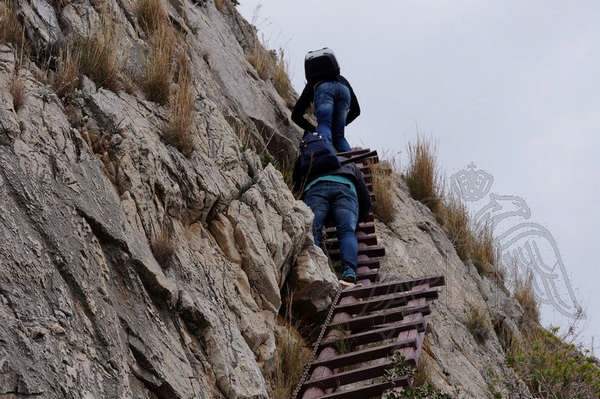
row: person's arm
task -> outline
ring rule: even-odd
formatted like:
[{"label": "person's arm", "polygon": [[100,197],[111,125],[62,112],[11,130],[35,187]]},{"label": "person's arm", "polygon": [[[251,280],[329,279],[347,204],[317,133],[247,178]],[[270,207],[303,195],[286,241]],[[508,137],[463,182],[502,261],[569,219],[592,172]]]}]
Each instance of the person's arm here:
[{"label": "person's arm", "polygon": [[346,124],[348,125],[354,121],[360,114],[361,110],[360,111],[360,106],[354,91],[350,85],[349,84],[351,95],[351,100],[350,109],[347,117]]},{"label": "person's arm", "polygon": [[310,106],[311,103],[314,96],[314,91],[312,85],[307,84],[304,89],[295,106],[292,112],[291,118],[293,122],[297,124],[299,127],[305,131],[312,132],[316,131],[316,127],[306,119],[304,115],[306,111]]},{"label": "person's arm", "polygon": [[362,173],[356,164],[352,164],[354,171],[355,178],[356,184],[357,195],[359,206],[359,222],[364,220],[368,215],[370,211],[372,206],[369,192],[367,187]]}]

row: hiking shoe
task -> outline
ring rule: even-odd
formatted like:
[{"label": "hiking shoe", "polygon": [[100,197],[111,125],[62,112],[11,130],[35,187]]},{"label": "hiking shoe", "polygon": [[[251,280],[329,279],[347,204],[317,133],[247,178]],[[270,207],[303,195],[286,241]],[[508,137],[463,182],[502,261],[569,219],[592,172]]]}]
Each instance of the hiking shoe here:
[{"label": "hiking shoe", "polygon": [[349,283],[355,284],[357,279],[356,273],[353,269],[349,267],[345,267],[341,277],[341,280]]}]

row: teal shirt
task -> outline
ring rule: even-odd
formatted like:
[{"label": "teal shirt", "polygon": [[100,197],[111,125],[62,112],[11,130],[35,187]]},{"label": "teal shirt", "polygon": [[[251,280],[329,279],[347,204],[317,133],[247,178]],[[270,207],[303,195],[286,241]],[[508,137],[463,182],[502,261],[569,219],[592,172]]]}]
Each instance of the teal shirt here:
[{"label": "teal shirt", "polygon": [[354,183],[350,179],[343,176],[333,175],[326,175],[317,178],[309,183],[305,188],[304,192],[306,192],[315,184],[320,181],[327,181],[341,183],[347,185],[351,188],[355,195],[357,195],[356,189]]}]

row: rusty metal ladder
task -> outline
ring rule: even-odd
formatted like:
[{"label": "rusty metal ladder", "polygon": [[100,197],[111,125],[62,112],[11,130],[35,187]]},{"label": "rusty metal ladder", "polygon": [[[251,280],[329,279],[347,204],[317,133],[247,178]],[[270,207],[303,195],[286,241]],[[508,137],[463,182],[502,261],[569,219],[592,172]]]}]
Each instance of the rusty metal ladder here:
[{"label": "rusty metal ladder", "polygon": [[[400,352],[408,364],[414,367],[418,364],[424,339],[426,323],[425,316],[430,315],[430,303],[438,298],[440,287],[446,284],[443,276],[426,277],[403,281],[379,282],[380,259],[385,255],[385,248],[379,245],[375,231],[374,215],[370,214],[368,219],[359,225],[357,232],[359,251],[357,274],[359,285],[338,292],[320,335],[314,347],[314,356],[296,390],[293,398],[304,399],[356,399],[379,398],[386,390],[409,386],[412,382],[409,375],[386,377],[386,371],[394,366],[392,359],[394,352]],[[347,157],[361,168],[373,202],[373,171],[370,166],[379,162],[377,152],[365,148],[339,154]],[[341,259],[334,225],[328,225],[325,230],[326,238],[325,243],[329,257],[334,261]]]}]

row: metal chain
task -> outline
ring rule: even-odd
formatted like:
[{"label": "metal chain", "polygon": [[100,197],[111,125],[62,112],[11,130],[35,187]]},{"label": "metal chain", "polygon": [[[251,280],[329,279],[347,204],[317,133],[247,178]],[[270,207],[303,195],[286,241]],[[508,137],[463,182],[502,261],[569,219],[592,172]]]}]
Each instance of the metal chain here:
[{"label": "metal chain", "polygon": [[322,326],[319,336],[314,344],[312,354],[310,360],[307,364],[305,368],[302,376],[296,387],[296,388],[292,396],[293,399],[297,399],[297,397],[302,387],[306,381],[312,364],[316,359],[318,350],[321,342],[324,337],[327,327],[330,323],[344,287],[340,286],[337,291],[327,316]]}]

